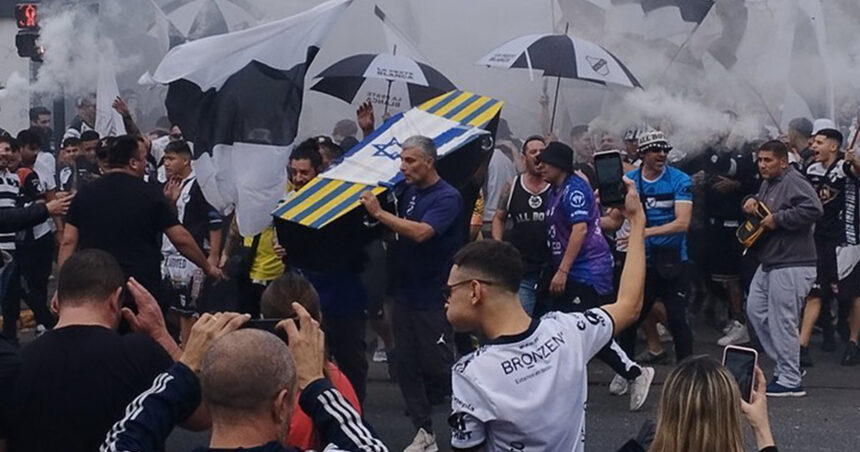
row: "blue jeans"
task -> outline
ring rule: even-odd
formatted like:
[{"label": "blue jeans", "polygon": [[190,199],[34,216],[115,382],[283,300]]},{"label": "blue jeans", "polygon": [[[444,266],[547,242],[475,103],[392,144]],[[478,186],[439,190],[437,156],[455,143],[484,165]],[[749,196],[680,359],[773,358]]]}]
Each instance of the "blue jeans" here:
[{"label": "blue jeans", "polygon": [[540,273],[538,271],[533,273],[525,274],[521,281],[518,292],[518,296],[521,304],[524,309],[530,316],[533,314],[535,306],[537,302],[537,286]]}]

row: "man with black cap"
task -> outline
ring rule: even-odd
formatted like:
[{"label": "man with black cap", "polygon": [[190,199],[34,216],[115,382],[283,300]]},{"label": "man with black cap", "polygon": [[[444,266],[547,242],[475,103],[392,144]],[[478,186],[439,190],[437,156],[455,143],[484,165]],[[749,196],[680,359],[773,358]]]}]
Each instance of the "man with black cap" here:
[{"label": "man with black cap", "polygon": [[[547,235],[551,259],[550,266],[556,270],[550,283],[551,310],[566,312],[581,312],[604,304],[615,296],[612,279],[613,262],[609,247],[600,229],[600,210],[588,181],[574,174],[573,161],[574,150],[561,142],[550,142],[541,153],[539,168],[544,179],[552,185],[548,196],[546,217]],[[631,385],[630,410],[637,411],[644,403],[654,376],[653,368],[641,368],[629,358],[613,340],[596,355]]]},{"label": "man with black cap", "polygon": [[[666,308],[669,329],[675,341],[675,354],[678,362],[693,353],[692,332],[686,318],[687,278],[687,234],[692,214],[692,182],[689,176],[680,170],[667,165],[668,152],[673,148],[660,131],[651,130],[641,134],[639,138],[639,149],[642,160],[642,167],[630,172],[626,176],[635,182],[645,209],[648,224],[645,231],[647,262],[645,297],[639,322],[647,317],[657,298],[661,299]],[[632,354],[635,341],[635,331],[639,323],[626,332],[623,341],[627,353]]]}]

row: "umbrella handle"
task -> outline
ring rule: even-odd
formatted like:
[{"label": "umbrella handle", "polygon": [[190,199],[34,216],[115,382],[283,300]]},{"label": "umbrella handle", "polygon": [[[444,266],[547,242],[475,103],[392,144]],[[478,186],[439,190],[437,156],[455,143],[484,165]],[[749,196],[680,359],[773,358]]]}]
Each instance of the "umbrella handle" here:
[{"label": "umbrella handle", "polygon": [[550,130],[549,131],[550,133],[554,133],[554,122],[556,114],[557,104],[559,92],[560,80],[560,75],[557,78],[557,83],[554,97],[553,108],[551,118]]},{"label": "umbrella handle", "polygon": [[387,117],[390,97],[390,93],[391,87],[393,80],[388,80],[387,92],[386,93],[384,112],[383,117]]}]

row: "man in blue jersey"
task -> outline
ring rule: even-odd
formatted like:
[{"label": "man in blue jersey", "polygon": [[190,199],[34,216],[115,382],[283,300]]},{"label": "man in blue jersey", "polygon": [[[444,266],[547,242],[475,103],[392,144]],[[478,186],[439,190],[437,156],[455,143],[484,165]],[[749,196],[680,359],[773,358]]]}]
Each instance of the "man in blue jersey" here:
[{"label": "man in blue jersey", "polygon": [[[642,158],[642,167],[629,172],[627,176],[635,183],[644,206],[648,224],[645,231],[647,262],[645,297],[639,322],[647,317],[656,299],[660,298],[666,308],[668,327],[674,339],[676,360],[680,361],[693,353],[693,339],[691,330],[686,318],[686,300],[688,287],[687,266],[687,235],[692,213],[692,182],[687,174],[667,164],[668,153],[672,148],[661,131],[652,130],[639,135],[639,151]],[[626,333],[622,342],[628,354],[632,354],[635,341],[635,327]],[[665,356],[653,356],[654,360],[661,360]]]}]

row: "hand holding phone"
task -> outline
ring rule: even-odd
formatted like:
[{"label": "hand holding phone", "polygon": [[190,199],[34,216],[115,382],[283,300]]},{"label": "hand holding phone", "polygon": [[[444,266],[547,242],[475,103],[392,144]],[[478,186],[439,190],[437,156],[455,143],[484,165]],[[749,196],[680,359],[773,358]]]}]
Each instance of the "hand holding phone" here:
[{"label": "hand holding phone", "polygon": [[750,348],[730,345],[725,347],[723,358],[723,364],[734,377],[738,384],[742,399],[749,404],[752,395],[756,372],[758,355],[756,350]]},{"label": "hand holding phone", "polygon": [[597,177],[597,187],[601,205],[605,207],[624,205],[625,200],[626,191],[623,179],[624,174],[620,151],[606,151],[594,153],[594,165]]},{"label": "hand holding phone", "polygon": [[[278,324],[285,320],[280,318],[266,318],[262,319],[250,319],[239,328],[247,328],[256,329],[269,332],[281,338],[284,342],[288,344],[288,338],[286,332],[282,329],[276,328]],[[296,317],[289,317],[289,319],[296,321]]]}]

